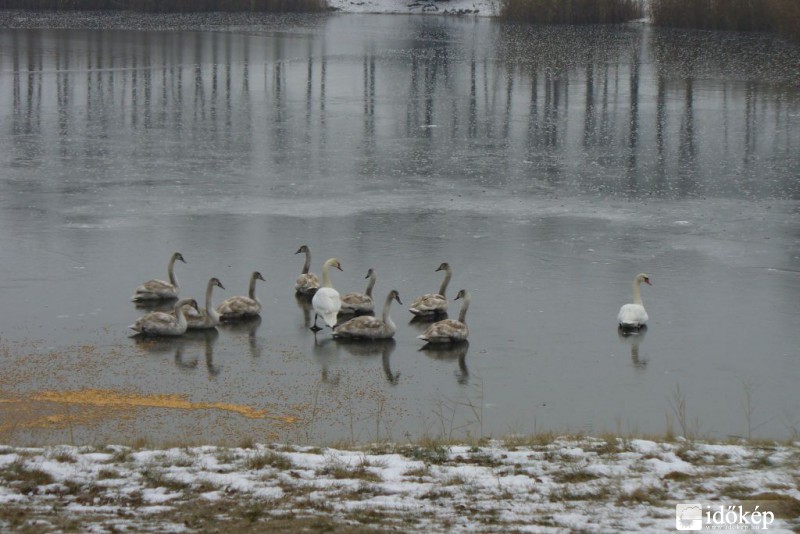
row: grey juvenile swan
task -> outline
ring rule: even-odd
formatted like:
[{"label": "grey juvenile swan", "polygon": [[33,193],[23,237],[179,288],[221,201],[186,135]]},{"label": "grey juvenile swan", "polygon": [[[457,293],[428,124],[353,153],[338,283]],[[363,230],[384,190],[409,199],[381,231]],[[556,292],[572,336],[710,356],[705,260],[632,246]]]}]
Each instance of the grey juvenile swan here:
[{"label": "grey juvenile swan", "polygon": [[177,279],[174,274],[174,265],[176,261],[186,262],[181,253],[175,251],[170,260],[168,266],[168,270],[169,282],[156,279],[149,280],[136,288],[134,294],[131,299],[134,302],[153,301],[177,298],[179,293],[180,288]]},{"label": "grey juvenile swan", "polygon": [[392,301],[395,300],[402,305],[399,295],[398,290],[391,290],[386,298],[381,319],[376,318],[372,316],[360,316],[349,320],[335,328],[333,335],[336,338],[372,340],[392,338],[396,331],[396,326],[390,316],[390,309]]}]

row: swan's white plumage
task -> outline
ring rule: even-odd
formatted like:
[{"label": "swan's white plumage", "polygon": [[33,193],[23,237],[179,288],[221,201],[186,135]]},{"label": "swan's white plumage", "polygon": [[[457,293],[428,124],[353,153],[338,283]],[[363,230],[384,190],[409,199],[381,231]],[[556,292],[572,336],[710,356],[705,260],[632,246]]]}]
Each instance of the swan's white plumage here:
[{"label": "swan's white plumage", "polygon": [[312,300],[312,304],[316,313],[322,317],[326,325],[331,327],[335,326],[338,318],[338,313],[341,307],[341,299],[338,291],[331,287],[322,287],[317,290]]},{"label": "swan's white plumage", "polygon": [[317,316],[322,316],[325,324],[332,328],[336,323],[338,319],[338,314],[341,307],[341,298],[339,292],[332,287],[329,271],[332,266],[342,271],[341,266],[338,260],[334,258],[330,258],[324,263],[322,273],[322,287],[317,290],[312,299],[312,306],[315,312],[315,320],[313,330],[317,331],[316,322]]},{"label": "swan's white plumage", "polygon": [[622,306],[618,315],[618,322],[621,326],[636,327],[643,326],[649,319],[648,315],[643,305],[630,303]]},{"label": "swan's white plumage", "polygon": [[172,313],[163,312],[157,311],[148,313],[136,320],[136,322],[128,327],[138,334],[146,335],[165,336],[176,336],[184,334],[187,329],[187,322],[186,318],[182,312],[182,307],[186,305],[190,306],[196,310],[197,304],[194,299],[183,299],[175,304],[174,308]]},{"label": "swan's white plumage", "polygon": [[617,320],[620,328],[627,329],[638,329],[645,325],[649,319],[648,315],[643,305],[641,294],[641,283],[643,282],[648,285],[652,285],[648,275],[644,273],[638,273],[634,279],[633,284],[633,303],[629,303],[622,306],[618,314]]}]

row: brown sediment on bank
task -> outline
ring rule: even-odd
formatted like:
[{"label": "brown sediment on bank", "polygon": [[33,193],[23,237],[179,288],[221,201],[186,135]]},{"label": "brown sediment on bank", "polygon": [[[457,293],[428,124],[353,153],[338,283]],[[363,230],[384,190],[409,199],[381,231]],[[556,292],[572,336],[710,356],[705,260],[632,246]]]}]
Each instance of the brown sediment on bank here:
[{"label": "brown sediment on bank", "polygon": [[[182,410],[217,410],[234,413],[249,419],[266,419],[288,424],[296,423],[299,418],[289,415],[280,415],[270,414],[267,409],[259,409],[244,405],[220,402],[190,402],[184,395],[174,394],[144,394],[103,389],[84,389],[69,391],[46,391],[34,393],[21,398],[0,398],[0,403],[11,407],[10,411],[15,413],[18,417],[7,417],[8,422],[0,425],[0,431],[6,431],[15,428],[46,428],[59,427],[70,424],[85,424],[108,417],[119,416],[119,413],[132,408],[148,408]],[[89,409],[78,413],[48,410],[42,403],[84,407]]]},{"label": "brown sediment on bank", "polygon": [[152,12],[304,12],[318,12],[328,9],[327,0],[0,0],[0,9],[51,10],[98,10]]}]

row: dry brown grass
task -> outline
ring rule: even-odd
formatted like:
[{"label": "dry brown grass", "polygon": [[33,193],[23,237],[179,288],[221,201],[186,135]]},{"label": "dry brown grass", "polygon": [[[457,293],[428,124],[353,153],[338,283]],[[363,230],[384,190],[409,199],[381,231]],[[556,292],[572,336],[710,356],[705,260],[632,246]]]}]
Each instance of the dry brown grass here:
[{"label": "dry brown grass", "polygon": [[754,31],[776,31],[800,40],[800,3],[796,0],[651,0],[651,16],[654,24],[660,26],[721,30]]},{"label": "dry brown grass", "polygon": [[500,16],[505,20],[541,24],[597,24],[620,23],[642,17],[642,6],[640,0],[501,0]]},{"label": "dry brown grass", "polygon": [[0,0],[0,9],[55,10],[116,10],[146,12],[312,12],[327,10],[327,0]]}]

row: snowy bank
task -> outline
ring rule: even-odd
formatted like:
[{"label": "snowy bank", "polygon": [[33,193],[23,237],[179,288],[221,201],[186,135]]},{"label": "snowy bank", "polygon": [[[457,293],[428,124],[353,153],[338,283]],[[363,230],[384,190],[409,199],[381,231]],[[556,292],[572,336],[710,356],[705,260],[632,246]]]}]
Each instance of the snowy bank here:
[{"label": "snowy bank", "polygon": [[735,445],[637,440],[533,437],[478,447],[433,445],[423,446],[376,445],[362,450],[348,450],[256,445],[245,448],[191,447],[156,450],[139,450],[115,446],[99,448],[74,447],[24,448],[0,447],[0,529],[107,531],[183,531],[227,529],[259,531],[318,529],[345,531],[396,529],[404,531],[446,532],[451,530],[549,532],[579,529],[594,531],[675,531],[677,503],[701,503],[705,506],[733,506],[745,501],[773,514],[770,530],[787,532],[800,527],[800,445]]},{"label": "snowy bank", "polygon": [[458,15],[497,16],[500,11],[500,0],[451,0],[436,2],[430,0],[399,2],[391,0],[328,0],[329,7],[334,10],[350,13],[395,14],[441,14]]}]

